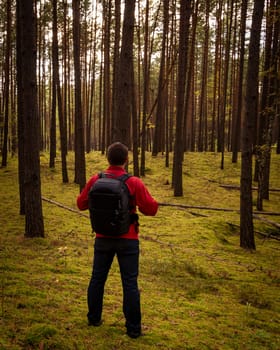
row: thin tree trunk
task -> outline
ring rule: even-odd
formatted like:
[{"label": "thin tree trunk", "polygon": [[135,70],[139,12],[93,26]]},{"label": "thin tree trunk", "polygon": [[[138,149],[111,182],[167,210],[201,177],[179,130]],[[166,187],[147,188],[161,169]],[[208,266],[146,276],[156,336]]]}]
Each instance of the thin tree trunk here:
[{"label": "thin tree trunk", "polygon": [[80,0],[73,0],[73,39],[74,61],[75,83],[75,183],[80,184],[80,190],[82,190],[86,182],[85,169],[84,135],[83,118],[82,110],[81,93],[80,53]]},{"label": "thin tree trunk", "polygon": [[111,108],[110,77],[110,32],[111,24],[110,26],[111,20],[111,0],[106,0],[108,1],[103,1],[103,10],[104,32],[104,41],[103,45],[104,49],[104,66],[103,77],[104,81],[103,88],[103,136],[104,140],[103,141],[105,148],[111,143]]},{"label": "thin tree trunk", "polygon": [[192,15],[192,22],[191,27],[192,31],[191,38],[191,45],[189,53],[189,60],[187,77],[186,102],[187,100],[185,113],[186,113],[185,121],[184,130],[185,137],[184,138],[186,141],[185,146],[185,150],[194,151],[195,138],[194,127],[195,122],[194,118],[193,97],[192,88],[193,90],[193,82],[195,71],[195,51],[196,33],[198,17],[198,11],[200,2],[201,1],[197,0],[195,6],[194,11]]},{"label": "thin tree trunk", "polygon": [[221,54],[220,50],[221,42],[221,20],[222,6],[222,2],[223,1],[219,0],[218,4],[218,8],[216,14],[216,19],[217,27],[215,37],[216,37],[215,44],[215,53],[214,76],[213,94],[212,113],[212,120],[210,148],[211,152],[215,152],[215,143],[217,137],[218,139],[218,150],[220,146],[219,133],[219,129],[217,126],[217,121],[219,119],[218,97],[220,89],[220,82],[221,60]]},{"label": "thin tree trunk", "polygon": [[210,7],[209,0],[207,0],[205,4],[206,8],[205,12],[205,31],[204,46],[202,64],[202,68],[201,87],[200,91],[201,91],[199,106],[199,116],[198,145],[198,151],[202,152],[207,150],[207,141],[204,135],[207,134],[207,84],[208,66],[209,34],[209,15]]},{"label": "thin tree trunk", "polygon": [[144,41],[144,50],[143,73],[143,112],[141,132],[142,139],[141,140],[141,152],[140,175],[145,177],[145,162],[146,142],[147,138],[146,131],[146,117],[148,109],[149,80],[150,74],[149,68],[150,66],[148,59],[149,57],[148,53],[149,47],[149,0],[146,0],[145,22]]},{"label": "thin tree trunk", "polygon": [[121,17],[121,4],[120,0],[115,0],[115,28],[114,47],[113,68],[112,92],[112,114],[111,135],[115,134],[114,133],[114,126],[116,125],[117,103],[117,88],[118,84],[117,80],[119,76],[119,72],[118,71],[120,67],[120,51]]},{"label": "thin tree trunk", "polygon": [[95,79],[96,59],[96,55],[97,45],[96,41],[97,33],[97,10],[95,7],[95,14],[94,25],[92,25],[93,37],[91,62],[91,74],[90,78],[91,84],[89,99],[89,108],[87,121],[86,138],[86,152],[89,153],[92,147],[92,136],[95,141],[96,139],[96,134],[92,135],[92,126],[93,124],[95,127],[95,117],[93,122],[93,115],[95,115],[94,110],[95,112]]},{"label": "thin tree trunk", "polygon": [[68,84],[67,63],[67,58],[69,61],[68,49],[69,45],[68,41],[69,35],[67,29],[67,14],[68,8],[67,1],[63,0],[63,48],[62,52],[63,56],[63,90],[62,94],[63,98],[62,97],[63,103],[63,112],[65,123],[65,131],[66,135],[65,136],[67,141],[66,148],[66,152],[68,152],[68,147],[71,141],[70,139],[69,141],[67,136],[70,136],[66,133],[68,132],[67,124],[68,118],[69,120],[70,109],[68,106],[68,93],[69,87],[68,89],[69,82]]},{"label": "thin tree trunk", "polygon": [[19,5],[20,0],[17,0],[16,5],[16,55],[17,77],[17,110],[18,114],[17,119],[18,145],[18,174],[19,192],[20,200],[19,204],[20,208],[19,211],[20,215],[25,215],[25,204],[24,181],[24,131],[23,108],[23,101],[22,78],[22,58],[21,54],[22,50],[21,45],[21,26],[20,3]]},{"label": "thin tree trunk", "polygon": [[154,138],[152,155],[156,156],[159,152],[164,150],[164,120],[165,98],[165,87],[164,89],[166,74],[166,44],[168,31],[169,17],[169,12],[168,14],[169,6],[169,0],[164,0],[163,3],[164,20],[162,37],[160,70],[159,74],[157,100],[157,106],[156,117]]},{"label": "thin tree trunk", "polygon": [[257,148],[256,171],[258,174],[258,184],[259,186],[257,206],[258,210],[262,210],[262,203],[263,199],[269,199],[269,189],[270,167],[271,156],[272,132],[275,117],[277,114],[277,106],[279,99],[279,86],[277,86],[277,72],[279,65],[279,18],[280,2],[278,1],[278,12],[277,9],[277,1],[271,0],[269,6],[267,13],[267,30],[266,37],[265,60],[262,95],[261,102],[261,109],[259,117],[260,130],[259,131],[259,140]]},{"label": "thin tree trunk", "polygon": [[240,50],[239,56],[238,71],[237,93],[236,106],[236,113],[233,117],[232,146],[232,162],[235,163],[237,162],[238,154],[239,149],[240,151],[240,138],[241,118],[243,99],[242,100],[243,92],[243,85],[244,67],[245,45],[246,20],[247,12],[248,0],[242,0],[241,7],[241,16],[240,39],[240,46],[239,44]]},{"label": "thin tree trunk", "polygon": [[56,149],[56,86],[54,76],[52,78],[52,90],[51,88],[52,94],[51,112],[50,129],[50,152],[49,165],[50,169],[55,167]]},{"label": "thin tree trunk", "polygon": [[183,133],[183,122],[185,98],[186,78],[187,68],[188,36],[189,29],[190,7],[190,3],[184,0],[180,0],[180,18],[179,41],[178,75],[177,84],[177,89],[176,93],[177,97],[176,120],[176,130],[174,150],[173,175],[174,196],[183,196],[183,190],[182,171],[184,150]]},{"label": "thin tree trunk", "polygon": [[131,87],[132,115],[132,128],[133,158],[133,167],[134,171],[133,172],[134,176],[138,176],[139,178],[139,165],[138,148],[139,144],[138,139],[138,119],[137,112],[136,97],[134,72],[133,63],[132,61],[131,68],[130,67],[131,73],[131,79],[132,85],[131,83],[132,89]]},{"label": "thin tree trunk", "polygon": [[242,135],[242,151],[241,174],[240,212],[240,246],[247,249],[255,249],[254,231],[252,209],[252,155],[254,138],[253,135],[253,131],[256,127],[256,122],[255,117],[257,109],[258,97],[258,80],[259,58],[260,34],[263,14],[264,0],[258,0],[260,1],[255,1],[253,13],[250,42],[249,47],[248,69],[246,85],[245,104],[245,111],[243,120]]},{"label": "thin tree trunk", "polygon": [[5,105],[4,112],[4,135],[2,149],[2,166],[5,167],[7,166],[8,144],[9,121],[9,106],[10,100],[9,102],[10,92],[10,65],[11,57],[10,59],[11,53],[11,0],[7,0],[6,5],[6,16],[7,20],[6,29],[7,34],[6,37],[5,63],[5,80],[4,93]]},{"label": "thin tree trunk", "polygon": [[[52,0],[53,8],[53,67],[53,78],[54,82],[53,86],[56,91],[55,97],[57,97],[58,109],[59,120],[60,138],[61,155],[62,167],[62,175],[63,183],[68,183],[67,160],[66,162],[67,148],[67,142],[66,119],[63,115],[63,111],[61,91],[60,85],[59,70],[58,46],[57,29],[57,0]],[[56,109],[54,113],[56,116]]]},{"label": "thin tree trunk", "polygon": [[221,169],[224,169],[224,162],[225,140],[225,131],[226,111],[227,97],[228,85],[229,63],[230,52],[231,32],[232,28],[233,6],[233,0],[229,0],[228,3],[229,10],[229,14],[227,16],[226,40],[225,61],[224,73],[223,82],[223,94],[221,102],[220,117],[220,135],[221,145],[220,143],[221,149]]}]

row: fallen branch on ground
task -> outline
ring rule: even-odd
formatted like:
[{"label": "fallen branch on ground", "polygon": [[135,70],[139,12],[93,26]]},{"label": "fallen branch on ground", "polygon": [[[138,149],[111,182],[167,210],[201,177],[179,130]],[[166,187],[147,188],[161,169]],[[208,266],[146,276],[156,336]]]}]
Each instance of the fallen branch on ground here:
[{"label": "fallen branch on ground", "polygon": [[173,249],[174,245],[171,243],[161,241],[156,238],[144,235],[141,234],[141,238],[146,239],[144,240],[155,242],[168,247],[173,251]]},{"label": "fallen branch on ground", "polygon": [[[202,209],[211,210],[222,211],[239,212],[239,210],[232,209],[226,208],[219,208],[204,206],[196,206],[177,204],[162,203],[158,203],[160,207],[161,206],[166,206],[177,207],[185,209]],[[42,200],[55,205],[64,209],[75,213],[79,215],[84,217],[89,218],[89,216],[80,211],[70,207],[63,205],[63,204],[53,200],[47,198],[42,196]],[[260,217],[255,214],[270,215],[280,215],[280,213],[262,212],[256,211],[253,213],[253,217],[261,221],[265,222],[274,226],[278,228],[280,228],[280,224],[277,223],[273,221]]]},{"label": "fallen branch on ground", "polygon": [[[218,186],[224,188],[229,189],[233,189],[240,190],[240,186],[238,185],[233,185],[221,184]],[[270,188],[269,191],[272,192],[280,192],[280,189],[276,188]],[[252,190],[258,190],[258,187],[252,187]]]},{"label": "fallen branch on ground", "polygon": [[239,211],[237,210],[236,210],[228,208],[219,208],[215,207],[201,206],[188,205],[182,204],[162,203],[158,203],[160,207],[161,206],[165,206],[176,207],[186,209],[196,209],[220,211],[228,211],[232,212],[235,211]]},{"label": "fallen branch on ground", "polygon": [[[270,238],[280,241],[280,238],[279,237],[269,233],[269,234],[263,232],[257,231],[259,230],[254,230],[255,233],[260,235],[261,236],[265,238]],[[240,229],[240,225],[235,224],[230,222],[227,222],[228,225],[236,227],[239,229]]]},{"label": "fallen branch on ground", "polygon": [[254,218],[266,223],[267,223],[275,227],[280,229],[280,224],[279,224],[275,222],[262,217],[257,216],[259,215],[253,214],[253,216]]},{"label": "fallen branch on ground", "polygon": [[53,200],[47,198],[42,196],[42,200],[46,201],[46,202],[50,203],[67,210],[75,213],[81,216],[83,216],[87,218],[89,218],[89,216],[80,211],[70,207],[63,205],[63,204]]},{"label": "fallen branch on ground", "polygon": [[[160,207],[161,206],[165,206],[176,207],[186,209],[195,209],[210,210],[217,211],[236,212],[240,212],[240,210],[238,209],[227,208],[223,208],[204,206],[199,206],[180,204],[161,203],[158,203]],[[280,216],[280,213],[276,212],[270,212],[258,211],[254,211],[254,214],[271,215],[276,216]]]}]

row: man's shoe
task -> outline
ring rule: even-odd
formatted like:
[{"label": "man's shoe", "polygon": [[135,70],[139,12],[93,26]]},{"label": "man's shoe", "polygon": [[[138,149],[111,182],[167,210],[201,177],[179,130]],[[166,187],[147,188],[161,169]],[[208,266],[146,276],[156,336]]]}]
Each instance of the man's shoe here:
[{"label": "man's shoe", "polygon": [[127,331],[127,335],[131,338],[135,339],[141,336],[142,335],[141,331]]},{"label": "man's shoe", "polygon": [[97,322],[88,321],[88,325],[91,326],[98,327],[102,325],[103,321],[104,320],[101,320]]}]

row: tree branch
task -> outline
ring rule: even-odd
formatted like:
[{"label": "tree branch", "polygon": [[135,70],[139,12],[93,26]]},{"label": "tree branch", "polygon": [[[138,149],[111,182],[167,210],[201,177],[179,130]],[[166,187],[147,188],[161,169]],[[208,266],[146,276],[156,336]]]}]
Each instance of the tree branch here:
[{"label": "tree branch", "polygon": [[67,210],[75,213],[79,215],[84,217],[89,218],[89,216],[80,211],[64,205],[58,202],[47,198],[42,196],[42,200],[46,201],[46,202],[50,203]]},{"label": "tree branch", "polygon": [[[202,209],[209,210],[234,212],[238,212],[240,211],[236,209],[224,208],[220,208],[204,206],[197,206],[178,204],[163,203],[159,203],[158,202],[159,206],[164,206],[177,207],[185,209]],[[42,195],[42,200],[55,205],[64,209],[75,213],[79,215],[84,217],[89,218],[89,216],[80,211],[70,207],[63,205],[63,204],[53,200],[47,198],[43,196]],[[264,222],[272,225],[277,228],[280,228],[280,224],[277,223],[259,216],[256,214],[269,215],[280,215],[280,213],[266,212],[254,211],[253,216],[254,218]]]},{"label": "tree branch", "polygon": [[[240,190],[240,186],[236,185],[222,184],[218,186],[224,188],[229,189],[233,189]],[[280,189],[278,188],[270,188],[269,191],[272,192],[280,192]],[[252,187],[252,190],[258,190],[258,187]]]},{"label": "tree branch", "polygon": [[[223,208],[204,206],[198,206],[181,204],[163,203],[158,203],[160,207],[161,206],[165,206],[176,207],[186,209],[195,209],[210,210],[217,211],[236,212],[240,212],[240,210],[238,209],[227,208]],[[254,214],[271,215],[276,216],[280,216],[280,213],[276,212],[270,212],[258,211],[254,211]]]}]

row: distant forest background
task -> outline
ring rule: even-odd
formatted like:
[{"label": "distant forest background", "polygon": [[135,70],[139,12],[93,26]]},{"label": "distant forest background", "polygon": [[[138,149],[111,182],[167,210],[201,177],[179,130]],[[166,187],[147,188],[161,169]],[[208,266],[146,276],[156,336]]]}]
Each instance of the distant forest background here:
[{"label": "distant forest background", "polygon": [[[258,208],[262,208],[261,199],[268,197],[270,155],[272,146],[276,144],[276,152],[280,154],[279,89],[279,66],[280,0],[189,0],[113,0],[93,1],[1,0],[0,5],[0,138],[2,166],[6,166],[8,153],[19,155],[19,172],[24,174],[25,187],[21,191],[21,199],[28,193],[27,184],[34,186],[34,173],[39,178],[39,151],[47,151],[50,156],[50,167],[54,167],[59,151],[61,156],[63,182],[68,182],[67,163],[67,151],[75,151],[75,181],[82,188],[85,183],[85,153],[95,149],[105,152],[108,145],[115,140],[124,142],[133,152],[134,175],[145,176],[145,152],[164,153],[169,167],[169,154],[173,155],[173,184],[175,197],[183,195],[182,180],[182,162],[186,151],[221,152],[221,168],[224,168],[224,151],[232,151],[232,161],[237,162],[240,150],[242,154],[241,193],[249,193],[252,180],[252,156],[256,156],[255,180],[259,180],[260,192]],[[244,207],[251,211],[251,197],[244,195]],[[39,182],[31,197],[40,197]],[[27,211],[22,199],[21,212]]]}]

